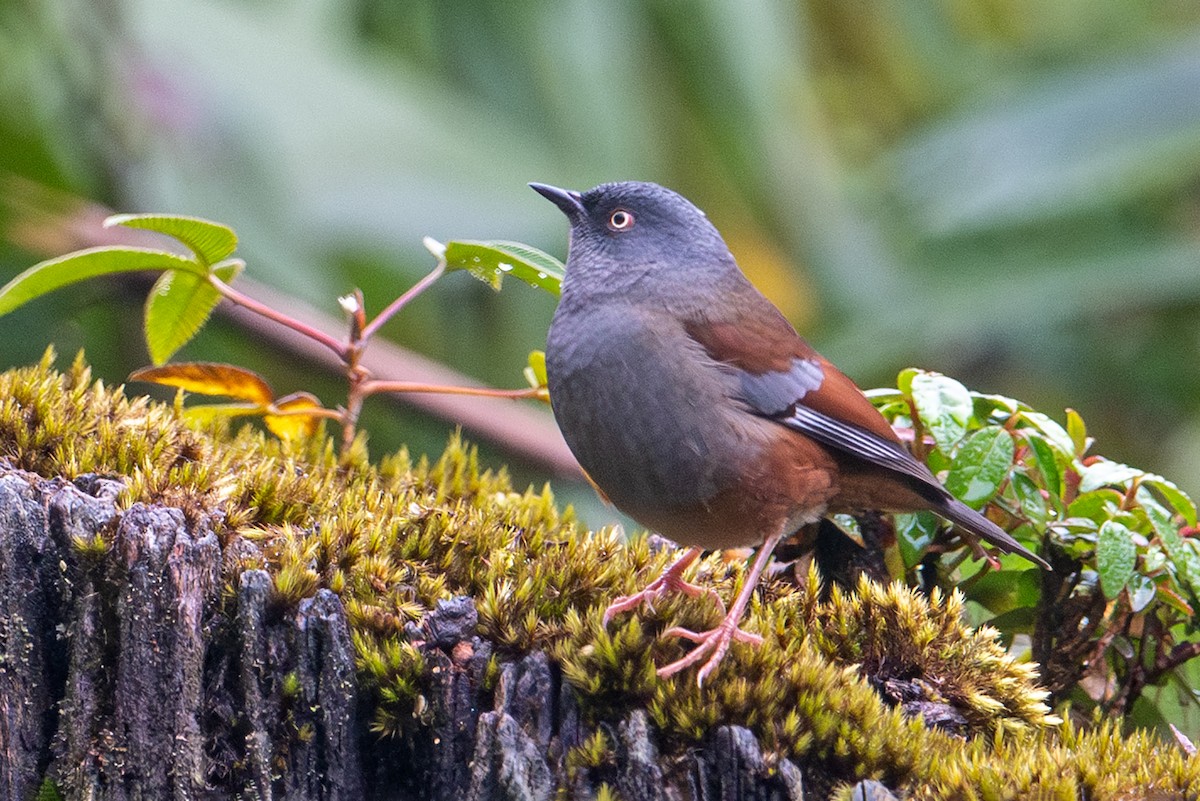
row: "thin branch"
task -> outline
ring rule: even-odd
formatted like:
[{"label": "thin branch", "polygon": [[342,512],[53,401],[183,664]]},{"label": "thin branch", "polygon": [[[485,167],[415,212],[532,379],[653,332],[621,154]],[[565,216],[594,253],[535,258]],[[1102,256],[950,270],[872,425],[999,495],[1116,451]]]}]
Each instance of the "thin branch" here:
[{"label": "thin branch", "polygon": [[511,389],[496,389],[484,387],[452,386],[403,381],[367,380],[360,385],[360,392],[365,395],[388,392],[393,393],[431,393],[479,396],[515,399],[540,399],[545,391],[541,388]]},{"label": "thin branch", "polygon": [[208,280],[225,298],[236,304],[293,330],[327,347],[344,360],[347,354],[347,345],[333,337],[301,321],[277,311],[238,291],[214,275],[209,274]]},{"label": "thin branch", "polygon": [[408,290],[395,300],[370,322],[362,331],[360,339],[364,341],[369,340],[377,330],[412,300],[426,290],[445,273],[446,263],[442,259],[436,267]]}]

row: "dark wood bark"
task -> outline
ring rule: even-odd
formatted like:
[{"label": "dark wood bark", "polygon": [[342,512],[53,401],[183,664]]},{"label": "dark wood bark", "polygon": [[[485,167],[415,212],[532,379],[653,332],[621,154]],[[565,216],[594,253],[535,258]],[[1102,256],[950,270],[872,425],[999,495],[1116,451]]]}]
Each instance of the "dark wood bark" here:
[{"label": "dark wood bark", "polygon": [[[136,504],[123,512],[113,504],[119,483],[89,476],[71,483],[0,469],[0,799],[30,800],[48,776],[67,798],[127,801],[203,799],[437,801],[532,801],[592,797],[604,781],[627,800],[684,799],[780,801],[792,799],[826,797],[828,783],[788,762],[769,766],[752,734],[744,728],[721,726],[703,747],[664,756],[644,711],[634,710],[607,731],[616,759],[596,769],[567,771],[567,753],[588,734],[574,695],[554,664],[541,652],[502,665],[495,688],[483,686],[492,648],[475,635],[475,609],[468,597],[442,603],[410,635],[421,642],[431,671],[427,710],[402,737],[381,738],[369,731],[372,699],[359,688],[345,612],[337,595],[322,590],[293,609],[277,608],[269,575],[256,569],[241,573],[233,600],[222,595],[222,554],[212,519],[189,520],[177,509]],[[114,545],[108,554],[81,551],[73,542],[90,540],[101,531]]]}]

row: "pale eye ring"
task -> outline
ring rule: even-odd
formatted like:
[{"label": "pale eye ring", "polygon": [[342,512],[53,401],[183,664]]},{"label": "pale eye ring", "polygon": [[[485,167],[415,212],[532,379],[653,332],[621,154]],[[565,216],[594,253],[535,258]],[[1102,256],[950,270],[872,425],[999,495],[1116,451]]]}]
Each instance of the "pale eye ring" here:
[{"label": "pale eye ring", "polygon": [[621,231],[626,230],[632,227],[634,223],[634,217],[632,213],[624,209],[616,209],[611,214],[608,223],[609,228],[615,231]]}]

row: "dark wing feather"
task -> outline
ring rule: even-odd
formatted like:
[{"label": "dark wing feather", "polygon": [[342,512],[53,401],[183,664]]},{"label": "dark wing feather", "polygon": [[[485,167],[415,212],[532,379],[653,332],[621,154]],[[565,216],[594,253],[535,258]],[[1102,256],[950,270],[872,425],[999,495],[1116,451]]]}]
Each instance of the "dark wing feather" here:
[{"label": "dark wing feather", "polygon": [[913,457],[859,388],[805,342],[770,303],[762,299],[755,312],[733,323],[708,321],[688,326],[688,332],[718,362],[738,377],[741,399],[754,412],[833,449],[895,474],[928,502],[932,511],[1008,552],[1017,553],[1049,570],[1050,566],[977,511],[951,496],[926,466]]},{"label": "dark wing feather", "polygon": [[931,510],[979,537],[1010,553],[1016,553],[1048,570],[1050,566],[1045,560],[1028,550],[997,525],[950,494],[929,470],[901,446],[880,438],[851,424],[847,424],[805,407],[799,402],[791,414],[773,417],[781,424],[823,444],[854,456],[874,465],[916,480],[920,486],[913,487],[929,501]]}]

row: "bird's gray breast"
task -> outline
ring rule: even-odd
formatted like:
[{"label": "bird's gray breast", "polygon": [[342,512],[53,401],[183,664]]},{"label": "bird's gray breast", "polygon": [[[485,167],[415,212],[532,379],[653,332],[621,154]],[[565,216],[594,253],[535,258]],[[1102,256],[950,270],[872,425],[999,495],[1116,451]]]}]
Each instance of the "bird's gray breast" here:
[{"label": "bird's gray breast", "polygon": [[754,439],[758,429],[732,399],[740,391],[736,379],[720,369],[672,316],[610,303],[591,308],[559,306],[547,340],[547,369],[552,407],[567,443],[588,474],[618,507],[637,518],[639,508],[656,510],[701,504],[729,485],[743,460],[753,458],[762,445]]}]

